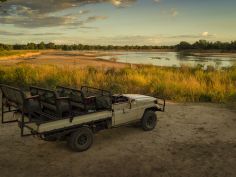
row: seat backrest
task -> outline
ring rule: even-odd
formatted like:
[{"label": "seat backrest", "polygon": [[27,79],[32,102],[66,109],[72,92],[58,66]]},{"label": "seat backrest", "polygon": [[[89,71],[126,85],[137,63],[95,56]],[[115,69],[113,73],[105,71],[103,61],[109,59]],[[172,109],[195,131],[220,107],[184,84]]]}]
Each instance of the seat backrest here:
[{"label": "seat backrest", "polygon": [[100,108],[101,110],[104,109],[111,109],[112,107],[112,97],[109,95],[99,95],[97,96],[96,97],[96,107],[99,111]]},{"label": "seat backrest", "polygon": [[51,116],[57,116],[54,118],[62,118],[64,113],[66,113],[70,112],[70,105],[67,99],[65,99],[61,97],[60,98],[58,94],[56,91],[38,87],[35,87],[31,86],[30,88],[30,92],[32,96],[35,95],[39,95],[39,101],[42,108],[43,112],[48,114]]},{"label": "seat backrest", "polygon": [[57,94],[61,97],[69,97],[70,99],[70,101],[78,103],[83,103],[83,100],[84,96],[82,92],[82,91],[75,89],[61,86],[57,86],[56,91],[57,89]]},{"label": "seat backrest", "polygon": [[81,90],[86,97],[95,96],[96,98],[96,108],[100,110],[105,109],[111,109],[112,105],[112,96],[111,92],[110,92],[106,90],[95,88],[84,86],[80,88],[82,89]]},{"label": "seat backrest", "polygon": [[56,105],[57,102],[56,101],[58,96],[57,95],[55,91],[51,90],[38,87],[31,86],[30,88],[30,92],[32,96],[37,95],[39,95],[39,101],[42,103],[48,103],[46,104]]},{"label": "seat backrest", "polygon": [[13,106],[22,107],[23,107],[24,102],[25,98],[25,96],[24,92],[17,88],[6,85],[1,84],[0,86],[3,96],[3,97],[7,102]]}]

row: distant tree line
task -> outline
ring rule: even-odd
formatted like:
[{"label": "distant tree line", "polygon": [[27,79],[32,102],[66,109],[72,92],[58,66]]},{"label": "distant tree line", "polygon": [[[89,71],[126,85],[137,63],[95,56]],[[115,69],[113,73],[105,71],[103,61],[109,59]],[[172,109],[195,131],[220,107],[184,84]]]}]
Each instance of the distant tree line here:
[{"label": "distant tree line", "polygon": [[40,50],[51,49],[66,50],[70,51],[68,50],[142,50],[161,49],[174,49],[174,46],[150,46],[146,45],[142,46],[127,46],[129,45],[122,46],[106,45],[108,46],[96,45],[85,45],[81,44],[65,45],[57,45],[53,43],[46,43],[42,42],[37,44],[36,43],[20,44],[9,45],[3,44],[0,43],[0,50]]},{"label": "distant tree line", "polygon": [[36,44],[37,43],[19,44],[9,45],[0,43],[0,50],[39,50],[52,49],[69,51],[72,50],[148,50],[163,49],[167,49],[180,50],[178,51],[185,50],[221,50],[225,51],[236,50],[236,41],[228,42],[221,42],[219,41],[215,42],[211,42],[204,40],[200,40],[196,42],[192,44],[191,44],[187,42],[183,41],[176,45],[170,46],[150,46],[146,45],[142,46],[135,45],[137,46],[130,46],[128,45],[122,46],[106,45],[108,46],[96,45],[85,45],[81,44],[65,45],[58,45],[51,42],[49,43],[45,43],[43,42]]},{"label": "distant tree line", "polygon": [[226,50],[224,51],[236,50],[236,41],[228,42],[222,42],[218,41],[214,42],[210,42],[205,40],[200,40],[192,44],[189,43],[184,41],[181,42],[177,45],[174,47],[178,50],[190,50],[194,49],[203,50]]}]

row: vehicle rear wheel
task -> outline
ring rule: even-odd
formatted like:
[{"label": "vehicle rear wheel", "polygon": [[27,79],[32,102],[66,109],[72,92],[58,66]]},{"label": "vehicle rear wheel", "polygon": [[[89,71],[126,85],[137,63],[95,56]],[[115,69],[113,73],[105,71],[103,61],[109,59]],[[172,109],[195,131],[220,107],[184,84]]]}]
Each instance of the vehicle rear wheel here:
[{"label": "vehicle rear wheel", "polygon": [[84,151],[90,148],[93,143],[93,133],[90,128],[84,127],[85,128],[81,128],[71,134],[68,140],[68,144],[72,150],[79,152],[80,152]]},{"label": "vehicle rear wheel", "polygon": [[144,115],[141,122],[143,130],[145,131],[149,131],[153,130],[156,126],[157,122],[157,117],[155,112],[153,111],[146,111]]}]

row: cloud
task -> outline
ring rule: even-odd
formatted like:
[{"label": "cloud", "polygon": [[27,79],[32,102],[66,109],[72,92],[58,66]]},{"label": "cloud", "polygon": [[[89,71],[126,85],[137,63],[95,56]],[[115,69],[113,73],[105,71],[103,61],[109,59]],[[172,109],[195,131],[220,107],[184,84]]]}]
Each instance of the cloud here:
[{"label": "cloud", "polygon": [[86,26],[82,26],[79,28],[86,29],[94,29],[92,30],[98,29],[98,27]]},{"label": "cloud", "polygon": [[62,15],[58,12],[69,10],[67,9],[77,8],[87,4],[104,3],[109,3],[116,7],[125,7],[137,1],[135,0],[39,0],[10,0],[3,3],[0,8],[0,24],[11,24],[17,26],[15,27],[31,28],[44,27],[65,26],[82,25],[86,23],[92,22],[96,20],[107,19],[101,16],[94,17],[90,17],[84,21],[79,18],[83,15],[90,12],[87,10],[79,10],[73,14]]},{"label": "cloud", "polygon": [[186,34],[180,35],[168,36],[168,38],[183,39],[202,39],[200,38],[205,37],[212,38],[216,36],[217,35],[209,34],[208,32],[204,32],[200,34]]},{"label": "cloud", "polygon": [[119,7],[126,7],[134,3],[135,2],[137,1],[135,0],[110,0],[110,1],[114,6]]},{"label": "cloud", "polygon": [[184,34],[182,35],[177,35],[169,36],[166,38],[170,38],[174,39],[172,38],[179,39],[184,39],[182,38],[187,39],[197,39],[203,37],[200,35],[192,35]]},{"label": "cloud", "polygon": [[13,24],[17,27],[28,28],[49,27],[64,26],[80,26],[99,20],[103,20],[107,18],[108,17],[102,16],[91,16],[84,20],[81,20],[76,17],[71,15],[61,16],[50,16],[42,15],[40,16],[33,16],[17,17],[19,16],[14,17],[12,16],[0,17],[0,23],[5,24]]},{"label": "cloud", "polygon": [[18,13],[18,11],[16,8],[20,7],[21,8],[25,8],[28,10],[33,11],[40,14],[51,13],[76,7],[80,7],[87,4],[107,3],[109,3],[117,7],[122,6],[126,6],[132,4],[138,0],[39,0],[10,0],[0,5],[2,6],[1,9],[8,10],[17,10],[16,13]]},{"label": "cloud", "polygon": [[159,3],[162,1],[160,0],[154,0],[154,2]]},{"label": "cloud", "polygon": [[112,4],[116,6],[119,6],[123,3],[119,0],[112,0],[112,2],[111,0]]},{"label": "cloud", "polygon": [[105,16],[90,16],[92,17],[88,17],[86,21],[87,22],[92,22],[98,20],[103,20],[109,18]]},{"label": "cloud", "polygon": [[207,32],[202,32],[201,35],[202,37],[207,38],[212,38],[217,36],[217,34],[210,34],[210,33],[206,31]]},{"label": "cloud", "polygon": [[81,10],[80,9],[79,14],[86,14],[90,12],[90,10]]},{"label": "cloud", "polygon": [[168,9],[162,9],[161,13],[167,16],[175,17],[179,15],[179,11],[175,8],[171,8],[171,9],[166,10]]},{"label": "cloud", "polygon": [[13,24],[17,27],[33,28],[42,27],[50,27],[64,25],[69,23],[70,19],[69,17],[55,17],[51,16],[49,17],[41,16],[23,17],[25,18],[17,17],[8,16],[6,17],[0,17],[0,23],[5,24]]},{"label": "cloud", "polygon": [[27,35],[41,36],[46,36],[44,35],[48,36],[47,35],[51,36],[58,35],[63,35],[63,33],[53,33],[47,32],[49,33],[32,33]]},{"label": "cloud", "polygon": [[10,36],[21,36],[26,35],[39,36],[43,36],[47,35],[45,36],[50,35],[50,36],[57,35],[61,35],[64,33],[53,33],[49,32],[45,33],[34,33],[20,32],[13,32],[2,30],[0,30],[0,36],[7,36],[5,35]]},{"label": "cloud", "polygon": [[179,13],[177,10],[178,9],[172,8],[170,12],[170,13],[172,17],[175,17],[180,14]]},{"label": "cloud", "polygon": [[208,37],[209,36],[209,32],[202,32],[201,36],[202,35],[204,37]]},{"label": "cloud", "polygon": [[0,31],[0,35],[5,36],[5,35],[12,36],[25,35],[25,33],[21,32],[12,32],[1,30]]}]

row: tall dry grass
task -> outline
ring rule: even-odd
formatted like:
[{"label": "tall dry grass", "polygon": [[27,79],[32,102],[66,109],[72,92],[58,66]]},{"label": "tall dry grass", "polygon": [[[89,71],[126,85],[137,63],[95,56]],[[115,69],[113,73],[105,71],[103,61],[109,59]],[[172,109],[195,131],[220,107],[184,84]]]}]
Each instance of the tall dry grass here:
[{"label": "tall dry grass", "polygon": [[15,56],[26,54],[30,52],[32,53],[33,52],[38,52],[36,51],[31,51],[23,50],[25,51],[15,50],[0,50],[0,57],[4,57]]},{"label": "tall dry grass", "polygon": [[199,68],[192,68],[184,66],[180,68],[164,68],[152,66],[138,66],[134,68],[128,68],[118,69],[114,68],[110,69],[82,68],[77,68],[69,67],[64,68],[47,65],[37,65],[19,64],[21,65],[7,66],[0,66],[0,82],[2,83],[9,84],[25,88],[30,85],[35,85],[50,88],[55,88],[56,85],[64,85],[78,88],[82,85],[85,85],[102,88],[111,90],[114,93],[137,93],[164,97],[176,101],[184,101],[197,102],[201,101],[216,102],[224,102],[230,99],[236,99],[236,66],[228,69],[205,71]]}]

